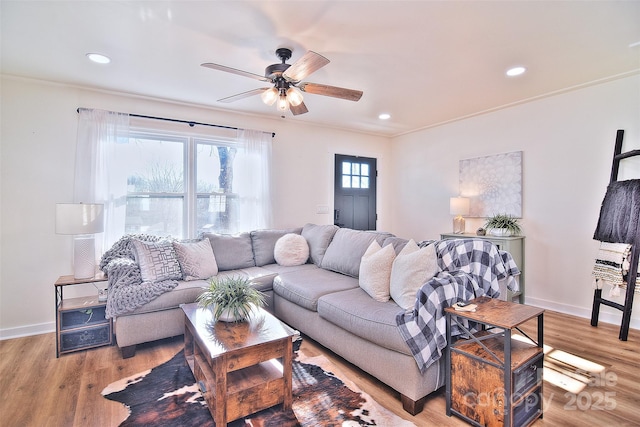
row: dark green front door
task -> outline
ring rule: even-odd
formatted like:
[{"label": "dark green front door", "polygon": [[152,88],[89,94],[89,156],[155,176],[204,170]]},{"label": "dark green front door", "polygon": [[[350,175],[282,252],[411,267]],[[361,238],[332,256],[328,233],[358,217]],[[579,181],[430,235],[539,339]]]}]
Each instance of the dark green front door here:
[{"label": "dark green front door", "polygon": [[376,180],[377,176],[376,159],[372,158],[335,154],[334,217],[334,224],[343,227],[361,230],[375,230],[377,217],[376,210]]}]

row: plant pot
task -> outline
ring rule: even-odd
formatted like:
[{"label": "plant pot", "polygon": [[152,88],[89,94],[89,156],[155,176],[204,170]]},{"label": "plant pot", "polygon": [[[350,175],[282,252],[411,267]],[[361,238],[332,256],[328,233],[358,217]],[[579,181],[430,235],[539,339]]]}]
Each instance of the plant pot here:
[{"label": "plant pot", "polygon": [[226,309],[224,310],[223,310],[219,318],[218,319],[219,321],[228,322],[237,322],[242,321],[245,319],[242,317],[237,317],[234,315],[232,310]]},{"label": "plant pot", "polygon": [[501,237],[508,237],[512,235],[511,231],[507,229],[501,228],[494,228],[488,231],[492,236]]}]

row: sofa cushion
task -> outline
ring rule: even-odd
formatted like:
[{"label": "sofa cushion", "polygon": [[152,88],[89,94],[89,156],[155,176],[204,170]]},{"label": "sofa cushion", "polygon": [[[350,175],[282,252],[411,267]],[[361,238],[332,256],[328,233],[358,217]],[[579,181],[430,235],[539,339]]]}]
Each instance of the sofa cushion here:
[{"label": "sofa cushion", "polygon": [[[192,281],[178,281],[178,285],[169,292],[165,292],[146,304],[129,313],[119,316],[119,317],[170,309],[177,308],[182,304],[193,303],[202,292],[204,287],[208,286],[209,280],[194,280]],[[267,270],[256,267],[252,267],[241,270],[234,270],[219,272],[216,278],[235,277],[237,276],[249,278],[257,289],[263,292],[272,290],[272,282],[275,274]]]},{"label": "sofa cushion", "polygon": [[274,258],[278,264],[286,266],[295,266],[305,264],[309,257],[309,247],[304,237],[298,234],[290,233],[281,237],[276,243],[274,249]]},{"label": "sofa cushion", "polygon": [[210,240],[206,238],[196,242],[173,242],[173,246],[182,272],[182,279],[186,281],[202,279],[207,279],[218,274],[218,269],[214,254],[211,245]]},{"label": "sofa cushion", "polygon": [[317,304],[320,297],[327,294],[344,290],[358,287],[358,280],[354,278],[336,273],[316,267],[312,269],[303,269],[280,273],[273,281],[273,291],[283,298],[309,310],[313,311],[317,311]]},{"label": "sofa cushion", "polygon": [[202,237],[206,237],[210,240],[219,271],[231,270],[251,267],[255,266],[251,237],[249,233],[242,233],[235,235],[225,235],[221,234],[205,233]]},{"label": "sofa cushion", "polygon": [[372,242],[376,241],[381,245],[387,237],[393,236],[390,233],[355,230],[344,228],[340,228],[333,237],[322,260],[322,268],[327,269],[354,277],[358,277],[361,259]]},{"label": "sofa cushion", "polygon": [[406,310],[414,307],[418,290],[429,280],[437,274],[439,269],[434,245],[429,245],[423,248],[419,248],[414,240],[410,240],[398,255],[394,261],[391,273],[390,290],[391,297],[398,305]]},{"label": "sofa cushion", "polygon": [[315,264],[308,263],[296,266],[282,266],[278,264],[274,263],[275,264],[270,264],[262,266],[261,268],[268,270],[274,273],[279,274],[295,271],[304,270],[314,270],[318,268]]},{"label": "sofa cushion", "polygon": [[150,242],[133,239],[132,242],[135,259],[139,265],[142,279],[143,282],[152,282],[168,280],[177,280],[182,278],[182,274],[178,260],[171,241],[167,240],[162,240],[155,242]]},{"label": "sofa cushion", "polygon": [[318,314],[328,321],[356,335],[383,347],[405,354],[412,355],[409,348],[399,332],[396,322],[396,316],[402,309],[391,300],[384,302],[374,301],[363,289],[358,288],[329,294],[322,296],[318,301]]},{"label": "sofa cushion", "polygon": [[375,240],[372,242],[362,258],[359,273],[359,284],[361,288],[377,301],[384,302],[388,301],[390,297],[390,277],[393,262],[396,256],[392,244],[382,248]]},{"label": "sofa cushion", "polygon": [[311,261],[318,266],[321,266],[324,255],[332,239],[339,228],[335,225],[324,225],[306,224],[303,228],[301,233],[306,239],[309,246]]},{"label": "sofa cushion", "polygon": [[260,267],[269,264],[275,263],[274,252],[275,245],[278,239],[287,234],[292,233],[299,234],[302,232],[302,228],[292,228],[294,229],[280,230],[255,230],[250,233],[255,263],[256,266]]},{"label": "sofa cushion", "polygon": [[410,240],[394,236],[385,239],[383,245],[382,243],[382,247],[384,247],[388,245],[392,245],[394,248],[396,255],[399,254],[408,242]]},{"label": "sofa cushion", "polygon": [[[250,267],[235,271],[240,276],[245,277],[250,281],[255,288],[262,292],[271,291],[273,287],[273,281],[277,274],[277,273],[266,269],[263,267]],[[225,275],[233,275],[234,271],[226,271]]]}]

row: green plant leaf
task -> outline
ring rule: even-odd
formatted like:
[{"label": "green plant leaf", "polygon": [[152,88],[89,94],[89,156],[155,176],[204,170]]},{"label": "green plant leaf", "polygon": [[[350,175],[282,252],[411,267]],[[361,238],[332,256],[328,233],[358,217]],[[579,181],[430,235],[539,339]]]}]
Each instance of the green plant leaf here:
[{"label": "green plant leaf", "polygon": [[260,307],[264,306],[265,302],[265,295],[254,287],[251,281],[245,277],[233,276],[234,277],[216,278],[212,278],[209,282],[208,286],[203,288],[204,291],[197,299],[199,306],[204,308],[213,307],[213,312],[214,320],[218,320],[224,311],[228,311],[234,315],[237,319],[246,319],[249,315],[253,306]]}]

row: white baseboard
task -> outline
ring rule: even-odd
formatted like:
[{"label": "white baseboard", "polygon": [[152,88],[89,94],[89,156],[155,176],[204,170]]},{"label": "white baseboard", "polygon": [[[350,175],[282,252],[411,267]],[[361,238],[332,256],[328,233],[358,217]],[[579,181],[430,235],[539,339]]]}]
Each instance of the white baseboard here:
[{"label": "white baseboard", "polygon": [[19,327],[11,328],[0,329],[0,340],[3,340],[22,337],[42,334],[47,333],[55,332],[55,322],[49,322],[45,323]]},{"label": "white baseboard", "polygon": [[[582,307],[579,307],[566,304],[560,304],[555,302],[537,298],[525,297],[525,303],[534,306],[580,317],[588,319],[591,319],[591,308],[586,309]],[[599,318],[599,322],[609,323],[621,327],[622,312],[616,310],[616,313],[608,313],[604,311],[607,307],[603,306],[600,312]],[[640,319],[636,319],[632,318],[630,322],[630,328],[636,329],[640,329]]]}]

